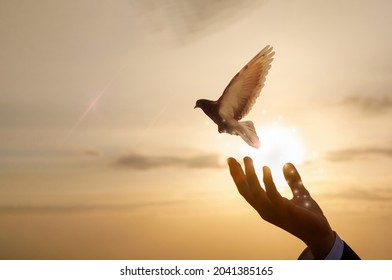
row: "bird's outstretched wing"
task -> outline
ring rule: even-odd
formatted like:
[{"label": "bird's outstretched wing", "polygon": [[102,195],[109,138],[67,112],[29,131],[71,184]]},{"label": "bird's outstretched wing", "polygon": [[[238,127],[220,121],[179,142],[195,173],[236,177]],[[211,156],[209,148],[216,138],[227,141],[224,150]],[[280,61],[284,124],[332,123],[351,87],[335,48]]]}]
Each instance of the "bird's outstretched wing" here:
[{"label": "bird's outstretched wing", "polygon": [[271,66],[271,62],[273,61],[273,56],[275,52],[272,51],[273,48],[268,45],[264,48],[246,65],[234,77],[230,82],[219,99],[218,101],[220,104],[219,114],[226,119],[232,119],[239,120],[249,113],[257,98],[260,94],[261,89],[264,86],[265,78]]}]

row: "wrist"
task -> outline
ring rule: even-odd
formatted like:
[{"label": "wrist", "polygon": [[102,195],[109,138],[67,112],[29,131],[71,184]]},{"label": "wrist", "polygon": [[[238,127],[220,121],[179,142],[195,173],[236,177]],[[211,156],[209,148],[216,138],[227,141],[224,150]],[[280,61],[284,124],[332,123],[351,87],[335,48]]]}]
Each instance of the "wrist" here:
[{"label": "wrist", "polygon": [[312,253],[314,257],[314,259],[325,259],[326,255],[327,257],[332,248],[335,242],[336,236],[335,232],[331,230],[329,231],[323,235],[311,241],[306,243]]}]

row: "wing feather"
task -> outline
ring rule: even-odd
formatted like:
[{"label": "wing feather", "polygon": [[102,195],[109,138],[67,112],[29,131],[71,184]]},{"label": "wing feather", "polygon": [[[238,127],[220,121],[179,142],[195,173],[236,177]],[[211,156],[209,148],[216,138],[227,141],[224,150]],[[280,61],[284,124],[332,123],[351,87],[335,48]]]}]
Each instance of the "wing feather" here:
[{"label": "wing feather", "polygon": [[228,85],[219,99],[220,107],[219,114],[226,119],[234,118],[235,120],[239,120],[248,114],[260,93],[264,85],[266,77],[271,66],[273,59],[274,52],[272,47],[266,46],[247,64],[235,75]]}]

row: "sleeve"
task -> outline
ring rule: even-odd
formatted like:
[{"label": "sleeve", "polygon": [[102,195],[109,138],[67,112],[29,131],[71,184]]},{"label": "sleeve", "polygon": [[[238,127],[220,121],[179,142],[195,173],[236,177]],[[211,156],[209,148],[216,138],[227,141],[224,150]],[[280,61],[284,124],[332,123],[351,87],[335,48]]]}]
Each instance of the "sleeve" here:
[{"label": "sleeve", "polygon": [[[336,237],[335,242],[329,253],[325,258],[324,260],[360,260],[360,258],[351,248],[348,244],[341,239],[337,233],[335,233]],[[310,249],[306,248],[301,254],[298,258],[298,260],[313,260],[314,258]]]}]

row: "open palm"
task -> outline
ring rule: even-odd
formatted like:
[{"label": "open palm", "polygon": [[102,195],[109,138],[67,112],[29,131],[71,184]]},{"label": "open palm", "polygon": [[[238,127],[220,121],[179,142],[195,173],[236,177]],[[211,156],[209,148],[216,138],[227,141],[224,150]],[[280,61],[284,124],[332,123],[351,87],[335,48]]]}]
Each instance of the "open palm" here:
[{"label": "open palm", "polygon": [[294,197],[290,200],[281,196],[277,190],[272,178],[271,171],[267,166],[263,167],[263,180],[265,187],[265,191],[261,186],[254,169],[252,158],[246,157],[244,159],[245,169],[245,173],[240,164],[233,158],[228,158],[228,163],[231,175],[240,193],[245,199],[259,214],[263,219],[287,231],[302,240],[311,250],[315,258],[323,259],[328,253],[334,244],[335,235],[321,209],[304,186],[298,172],[294,166],[290,163],[285,164],[283,168],[283,172],[287,182],[291,189]]}]

